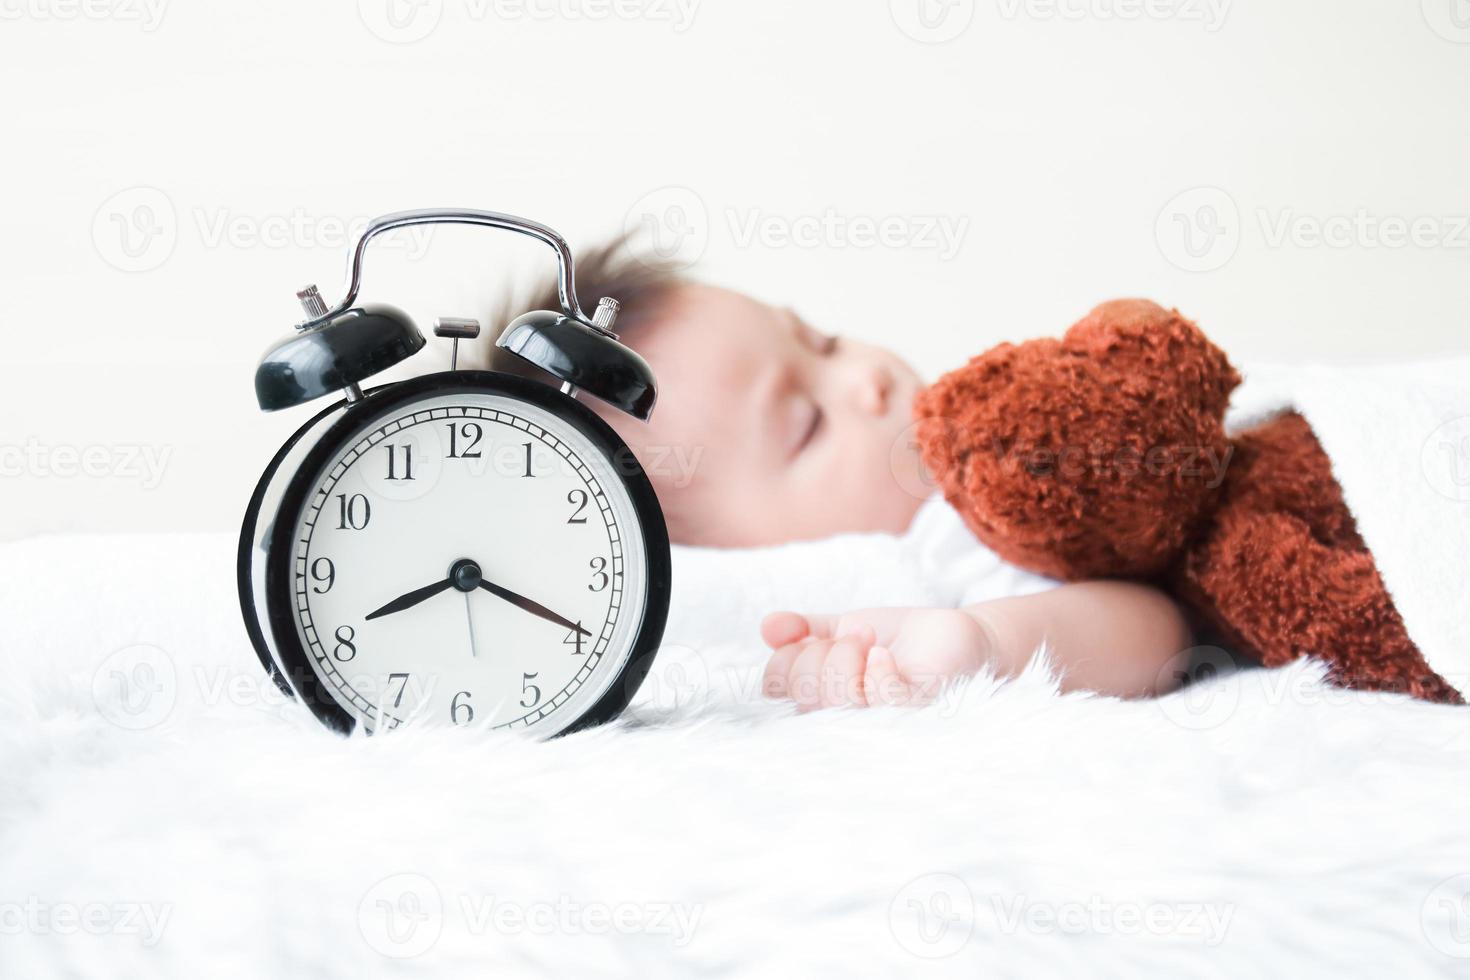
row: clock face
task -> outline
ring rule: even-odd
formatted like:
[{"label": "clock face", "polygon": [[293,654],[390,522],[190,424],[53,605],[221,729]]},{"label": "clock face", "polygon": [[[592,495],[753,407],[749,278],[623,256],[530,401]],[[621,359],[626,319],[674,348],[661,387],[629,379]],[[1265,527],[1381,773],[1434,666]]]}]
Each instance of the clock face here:
[{"label": "clock face", "polygon": [[487,391],[457,391],[398,402],[366,421],[333,453],[306,492],[294,525],[289,572],[292,626],[312,671],[332,700],[371,732],[411,724],[467,725],[559,731],[575,721],[619,679],[639,637],[649,584],[645,534],[636,506],[613,460],[576,425],[536,404]]}]

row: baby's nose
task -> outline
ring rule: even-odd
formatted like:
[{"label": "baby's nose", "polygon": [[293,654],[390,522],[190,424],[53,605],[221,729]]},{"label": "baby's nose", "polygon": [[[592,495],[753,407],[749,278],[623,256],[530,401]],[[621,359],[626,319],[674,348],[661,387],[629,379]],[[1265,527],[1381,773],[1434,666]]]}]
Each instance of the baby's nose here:
[{"label": "baby's nose", "polygon": [[859,395],[860,404],[863,410],[877,417],[886,414],[893,386],[893,379],[891,373],[881,365],[870,365],[863,368],[860,382]]}]

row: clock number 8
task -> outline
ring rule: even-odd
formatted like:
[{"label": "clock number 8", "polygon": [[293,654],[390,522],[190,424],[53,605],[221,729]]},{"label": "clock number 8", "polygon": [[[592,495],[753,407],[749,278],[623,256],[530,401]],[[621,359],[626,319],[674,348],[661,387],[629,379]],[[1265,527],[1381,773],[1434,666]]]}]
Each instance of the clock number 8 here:
[{"label": "clock number 8", "polygon": [[333,651],[333,656],[340,662],[346,662],[351,660],[355,657],[357,650],[353,641],[355,637],[355,629],[348,624],[337,628],[333,636],[339,641]]}]

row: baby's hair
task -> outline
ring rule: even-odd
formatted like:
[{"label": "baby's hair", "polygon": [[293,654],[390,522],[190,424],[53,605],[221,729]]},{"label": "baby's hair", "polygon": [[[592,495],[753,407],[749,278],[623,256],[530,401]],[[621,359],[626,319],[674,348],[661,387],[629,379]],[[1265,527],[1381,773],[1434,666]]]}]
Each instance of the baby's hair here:
[{"label": "baby's hair", "polygon": [[[624,234],[594,248],[575,255],[575,287],[581,305],[589,315],[601,297],[608,296],[617,300],[621,308],[613,330],[625,339],[659,313],[673,291],[690,281],[675,266],[640,248]],[[549,276],[534,283],[531,290],[508,295],[490,320],[487,360],[490,369],[525,376],[534,376],[539,372],[517,356],[493,346],[493,342],[514,318],[530,310],[560,310],[560,303],[556,278]]]}]

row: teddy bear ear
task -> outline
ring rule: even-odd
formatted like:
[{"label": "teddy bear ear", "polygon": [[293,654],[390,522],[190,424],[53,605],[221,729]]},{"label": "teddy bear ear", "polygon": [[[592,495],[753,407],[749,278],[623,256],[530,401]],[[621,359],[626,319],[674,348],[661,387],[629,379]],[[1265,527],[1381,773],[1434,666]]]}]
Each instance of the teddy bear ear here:
[{"label": "teddy bear ear", "polygon": [[1121,299],[1100,304],[1069,329],[1062,342],[1070,351],[1101,359],[1122,380],[1133,378],[1173,392],[1177,397],[1190,398],[1201,413],[1223,418],[1232,391],[1241,383],[1241,377],[1222,350],[1213,344],[1197,326],[1174,309],[1166,309],[1147,299]]}]

